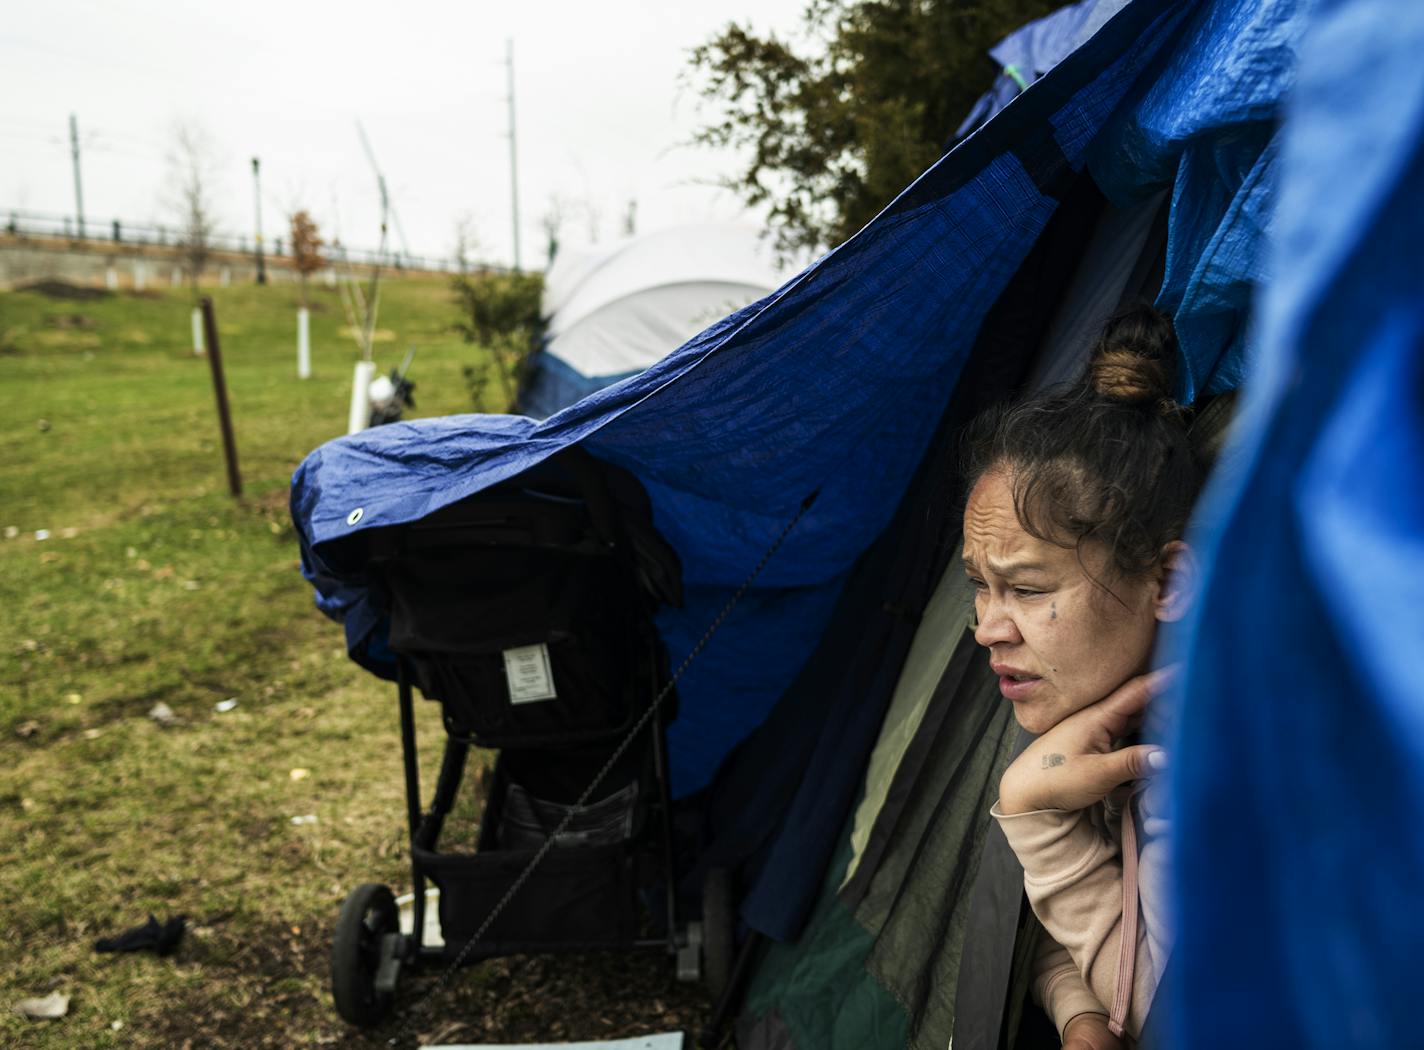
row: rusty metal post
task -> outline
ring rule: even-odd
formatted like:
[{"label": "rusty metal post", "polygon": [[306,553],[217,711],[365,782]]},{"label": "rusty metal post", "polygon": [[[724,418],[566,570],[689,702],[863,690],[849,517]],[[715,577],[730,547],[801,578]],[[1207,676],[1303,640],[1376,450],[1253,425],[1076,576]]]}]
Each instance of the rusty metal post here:
[{"label": "rusty metal post", "polygon": [[226,462],[230,491],[235,498],[241,495],[241,484],[234,438],[229,409],[212,298],[204,296],[201,300],[207,354],[211,369]]}]

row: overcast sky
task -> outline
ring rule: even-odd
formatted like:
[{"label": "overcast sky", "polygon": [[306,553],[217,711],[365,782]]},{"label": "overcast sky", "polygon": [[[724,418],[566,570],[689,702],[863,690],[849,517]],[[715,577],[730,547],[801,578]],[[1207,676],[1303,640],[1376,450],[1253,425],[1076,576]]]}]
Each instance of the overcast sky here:
[{"label": "overcast sky", "polygon": [[684,145],[699,121],[696,97],[683,81],[688,51],[731,20],[794,34],[806,0],[551,0],[382,3],[249,0],[245,3],[47,0],[9,4],[0,31],[0,208],[73,215],[74,189],[68,139],[69,114],[79,118],[85,219],[172,224],[168,174],[175,124],[185,121],[207,133],[216,167],[215,198],[224,233],[251,234],[254,209],[250,159],[261,157],[264,231],[269,239],[284,233],[284,215],[296,206],[310,209],[327,237],[336,232],[349,246],[374,247],[379,238],[379,194],[355,126],[360,119],[383,170],[410,252],[449,256],[461,217],[471,219],[481,258],[508,263],[512,246],[505,47],[513,39],[523,262],[529,267],[543,263],[541,220],[556,195],[566,203],[565,243],[616,236],[630,200],[637,200],[637,227],[644,231],[692,221],[750,219],[734,195],[713,184],[736,169],[736,157]]}]

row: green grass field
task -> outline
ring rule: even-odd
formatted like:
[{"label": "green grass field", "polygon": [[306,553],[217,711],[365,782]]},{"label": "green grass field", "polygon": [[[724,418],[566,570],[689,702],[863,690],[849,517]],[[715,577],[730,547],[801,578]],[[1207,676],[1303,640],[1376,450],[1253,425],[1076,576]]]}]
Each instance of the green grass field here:
[{"label": "green grass field", "polygon": [[[345,893],[366,880],[408,889],[397,717],[392,690],[346,660],[340,628],[317,613],[301,575],[286,500],[291,472],[309,450],[344,432],[355,349],[334,289],[313,289],[313,377],[295,378],[295,288],[280,286],[213,289],[245,495],[228,495],[208,362],[189,349],[189,299],[181,293],[58,299],[31,292],[0,292],[0,387],[7,395],[0,429],[0,908],[9,956],[0,971],[0,1045],[37,1047],[386,1045],[381,1038],[353,1036],[330,1007],[326,956],[332,923]],[[414,1032],[451,1041],[520,1036],[588,1038],[631,1033],[706,1009],[699,995],[662,980],[666,960],[502,961],[465,975],[422,1011]],[[451,330],[457,311],[445,280],[406,278],[384,287],[375,351],[384,371],[415,345],[416,417],[472,410],[462,368],[495,366]],[[145,920],[186,913],[190,932],[175,957],[96,954],[92,941]],[[72,996],[68,1017],[39,1023],[10,1013],[13,1002],[57,990]],[[422,741],[438,747],[438,716],[422,703]],[[177,721],[164,729],[148,716],[162,701]],[[566,1008],[586,994],[596,997],[589,1009]]]}]

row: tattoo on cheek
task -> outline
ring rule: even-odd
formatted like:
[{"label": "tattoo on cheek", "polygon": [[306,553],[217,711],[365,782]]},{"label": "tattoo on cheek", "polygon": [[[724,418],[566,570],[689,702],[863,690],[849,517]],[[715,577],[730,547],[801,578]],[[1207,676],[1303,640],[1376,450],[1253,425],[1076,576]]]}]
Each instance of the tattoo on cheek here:
[{"label": "tattoo on cheek", "polygon": [[1056,602],[1052,602],[1050,610],[1050,620],[1057,620]]},{"label": "tattoo on cheek", "polygon": [[1042,759],[1042,768],[1046,769],[1065,765],[1066,759],[1063,754],[1054,753],[1054,754],[1045,755]]}]

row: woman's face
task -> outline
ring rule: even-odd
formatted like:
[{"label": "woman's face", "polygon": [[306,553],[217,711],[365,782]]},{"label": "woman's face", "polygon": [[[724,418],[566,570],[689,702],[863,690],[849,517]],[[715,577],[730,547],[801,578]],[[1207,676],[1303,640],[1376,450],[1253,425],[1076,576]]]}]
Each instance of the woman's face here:
[{"label": "woman's face", "polygon": [[[984,474],[971,492],[964,520],[964,566],[974,589],[977,618],[976,640],[989,650],[991,665],[1021,727],[1033,733],[1043,733],[1066,717],[1106,696],[1129,678],[1147,670],[1160,608],[1159,574],[1126,579],[1111,572],[1108,551],[1100,545],[1086,545],[1082,552],[1033,537],[1022,527],[1015,510],[1010,476],[1001,470]],[[1112,589],[1115,599],[1089,577],[1089,571]]]}]

